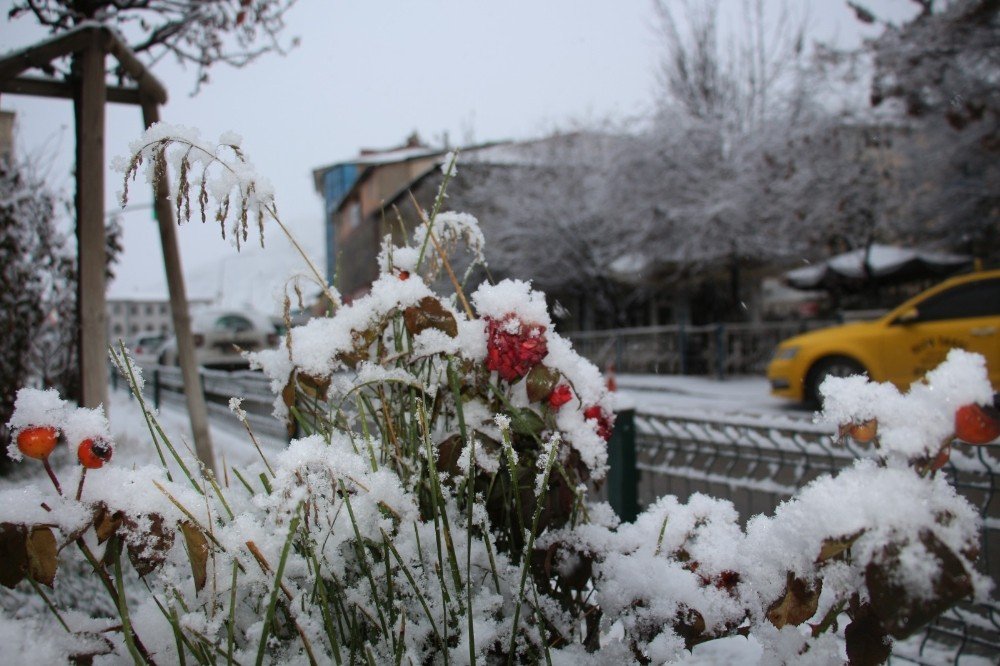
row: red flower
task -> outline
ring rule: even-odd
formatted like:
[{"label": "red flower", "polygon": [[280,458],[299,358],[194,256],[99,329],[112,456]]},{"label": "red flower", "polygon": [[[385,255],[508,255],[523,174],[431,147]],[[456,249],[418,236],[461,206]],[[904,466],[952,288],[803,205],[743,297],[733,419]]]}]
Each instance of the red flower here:
[{"label": "red flower", "polygon": [[557,410],[563,405],[570,401],[572,397],[572,394],[569,386],[565,384],[560,384],[554,388],[548,397],[548,404],[553,410]]},{"label": "red flower", "polygon": [[588,408],[584,411],[584,417],[588,420],[596,420],[596,434],[606,441],[610,439],[612,432],[613,422],[612,417],[605,413],[601,407],[595,405]]},{"label": "red flower", "polygon": [[497,371],[504,380],[512,383],[523,377],[547,355],[547,345],[545,335],[545,327],[537,324],[526,324],[511,314],[500,320],[487,318],[487,350],[486,367],[491,371]]}]

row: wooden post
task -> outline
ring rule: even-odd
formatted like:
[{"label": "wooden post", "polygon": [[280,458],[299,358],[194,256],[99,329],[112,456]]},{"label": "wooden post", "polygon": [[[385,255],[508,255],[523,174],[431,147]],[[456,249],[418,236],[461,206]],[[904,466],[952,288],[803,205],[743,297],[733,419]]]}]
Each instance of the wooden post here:
[{"label": "wooden post", "polygon": [[[197,456],[209,471],[215,472],[213,449],[208,424],[207,409],[198,370],[179,251],[174,213],[169,196],[169,180],[164,168],[154,184],[154,206],[159,229],[170,299],[172,317],[185,394]],[[142,103],[143,121],[147,128],[160,120],[157,102],[145,98]]]},{"label": "wooden post", "polygon": [[78,254],[79,258],[77,304],[79,323],[79,344],[81,383],[81,405],[90,408],[108,404],[108,380],[106,305],[106,244],[104,220],[104,149],[106,84],[105,79],[105,51],[96,35],[75,57],[77,68],[77,94],[74,107],[76,120],[76,198]]}]

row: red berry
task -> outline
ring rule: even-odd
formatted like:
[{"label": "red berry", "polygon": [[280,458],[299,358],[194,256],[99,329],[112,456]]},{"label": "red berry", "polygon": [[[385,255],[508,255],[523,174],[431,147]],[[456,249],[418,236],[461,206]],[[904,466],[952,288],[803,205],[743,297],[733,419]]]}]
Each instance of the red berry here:
[{"label": "red berry", "polygon": [[584,417],[588,420],[596,420],[596,431],[599,436],[606,441],[610,439],[612,432],[612,427],[613,423],[610,417],[604,411],[601,407],[595,405],[588,408],[584,411]]},{"label": "red berry", "polygon": [[877,434],[878,422],[875,418],[859,423],[853,423],[849,428],[849,434],[855,442],[864,444],[869,443],[874,440]]},{"label": "red berry", "polygon": [[83,466],[89,469],[98,469],[111,459],[113,450],[110,444],[102,439],[85,439],[78,445],[78,459]]},{"label": "red berry", "polygon": [[398,278],[402,281],[403,281],[407,280],[410,276],[410,275],[409,271],[404,270],[400,270],[398,274]]},{"label": "red berry", "polygon": [[557,410],[563,405],[570,401],[572,397],[572,394],[569,386],[565,384],[560,384],[554,388],[548,397],[548,404],[553,410]]},{"label": "red berry", "polygon": [[972,403],[960,407],[955,414],[955,437],[970,444],[986,444],[1000,437],[1000,412],[992,406],[986,407]]},{"label": "red berry", "polygon": [[30,427],[20,431],[17,436],[17,445],[22,454],[28,457],[43,460],[47,458],[55,448],[58,438],[58,433],[55,428],[48,426]]},{"label": "red berry", "polygon": [[486,366],[488,370],[498,372],[505,381],[514,382],[523,377],[546,356],[548,352],[544,326],[524,323],[512,314],[500,320],[487,318],[487,351]]}]

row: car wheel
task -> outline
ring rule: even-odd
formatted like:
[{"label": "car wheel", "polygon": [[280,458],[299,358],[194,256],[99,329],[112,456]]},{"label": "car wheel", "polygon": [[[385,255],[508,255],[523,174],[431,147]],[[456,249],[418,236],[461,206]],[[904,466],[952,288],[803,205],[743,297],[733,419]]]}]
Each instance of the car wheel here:
[{"label": "car wheel", "polygon": [[822,407],[821,397],[819,391],[820,386],[827,377],[847,377],[855,375],[867,375],[867,370],[859,363],[853,359],[843,356],[833,356],[822,359],[812,366],[807,376],[805,388],[805,394],[806,400],[809,404],[818,408]]}]

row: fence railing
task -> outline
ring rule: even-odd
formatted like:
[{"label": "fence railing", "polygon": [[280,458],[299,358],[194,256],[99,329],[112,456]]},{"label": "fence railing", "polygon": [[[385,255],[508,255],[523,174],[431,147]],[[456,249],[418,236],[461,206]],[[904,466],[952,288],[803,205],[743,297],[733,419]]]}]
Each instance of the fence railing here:
[{"label": "fence railing", "polygon": [[[608,484],[609,501],[624,519],[634,518],[635,511],[664,495],[673,494],[684,500],[696,491],[732,500],[744,523],[753,514],[772,512],[778,504],[817,476],[849,466],[862,450],[854,445],[837,442],[826,429],[810,424],[767,425],[754,418],[696,418],[675,412],[637,413],[628,410],[619,415],[610,453],[612,468]],[[946,613],[927,628],[922,638],[897,644],[893,657],[925,664],[957,663],[963,657],[984,657],[987,664],[1000,662],[1000,602],[994,599],[984,603],[964,603]],[[955,489],[977,507],[983,519],[979,570],[1000,582],[1000,462],[986,453],[986,448],[957,445],[945,470]],[[615,462],[635,460],[634,465],[614,470]]]},{"label": "fence railing", "polygon": [[[271,391],[268,378],[259,372],[243,371],[224,371],[199,368],[199,374],[209,414],[222,422],[240,423],[228,405],[232,397],[242,398],[241,407],[246,413],[248,422],[255,433],[278,439],[287,439],[289,434],[284,424],[273,417],[274,395]],[[165,403],[185,407],[183,379],[179,368],[170,366],[153,366],[143,369],[144,382],[143,395],[158,409]],[[111,372],[112,380],[116,387],[119,380],[116,372]]]},{"label": "fence railing", "polygon": [[803,321],[799,322],[724,323],[701,326],[673,325],[567,333],[578,353],[602,368],[613,362],[619,372],[638,373],[727,376],[731,375],[760,374],[765,370],[774,350],[782,340],[805,331],[838,323],[831,321]]}]

